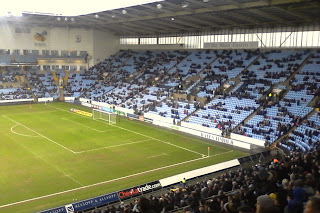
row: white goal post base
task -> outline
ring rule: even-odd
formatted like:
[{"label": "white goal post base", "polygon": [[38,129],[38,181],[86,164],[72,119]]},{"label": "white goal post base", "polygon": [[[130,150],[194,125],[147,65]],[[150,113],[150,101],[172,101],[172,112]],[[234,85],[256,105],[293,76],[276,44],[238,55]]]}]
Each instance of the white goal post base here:
[{"label": "white goal post base", "polygon": [[117,120],[116,117],[117,119],[117,114],[109,112],[96,109],[93,109],[92,114],[92,118],[95,120],[103,120],[107,122],[109,124],[116,124]]}]

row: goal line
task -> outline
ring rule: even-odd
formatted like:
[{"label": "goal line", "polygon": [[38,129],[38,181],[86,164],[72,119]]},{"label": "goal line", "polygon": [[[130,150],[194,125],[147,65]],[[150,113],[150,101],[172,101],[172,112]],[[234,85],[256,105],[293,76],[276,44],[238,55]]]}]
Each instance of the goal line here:
[{"label": "goal line", "polygon": [[115,113],[104,111],[96,109],[93,109],[92,112],[92,118],[95,120],[102,120],[107,122],[108,124],[113,125],[117,123],[117,114]]}]

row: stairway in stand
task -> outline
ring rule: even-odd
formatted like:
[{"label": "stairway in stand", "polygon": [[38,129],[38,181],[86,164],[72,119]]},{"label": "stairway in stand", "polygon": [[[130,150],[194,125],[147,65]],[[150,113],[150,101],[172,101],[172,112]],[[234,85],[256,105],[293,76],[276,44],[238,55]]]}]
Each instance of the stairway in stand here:
[{"label": "stairway in stand", "polygon": [[64,101],[64,97],[63,86],[59,86],[59,99],[60,101]]}]

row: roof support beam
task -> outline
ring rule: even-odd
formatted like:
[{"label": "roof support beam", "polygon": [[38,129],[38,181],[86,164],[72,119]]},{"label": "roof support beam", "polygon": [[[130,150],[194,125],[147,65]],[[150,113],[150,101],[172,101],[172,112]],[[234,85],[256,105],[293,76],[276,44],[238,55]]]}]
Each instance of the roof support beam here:
[{"label": "roof support beam", "polygon": [[258,9],[250,9],[249,11],[256,14],[260,16],[266,17],[267,18],[278,22],[281,23],[289,24],[290,23],[285,20],[279,17],[276,17],[271,14],[264,12]]}]

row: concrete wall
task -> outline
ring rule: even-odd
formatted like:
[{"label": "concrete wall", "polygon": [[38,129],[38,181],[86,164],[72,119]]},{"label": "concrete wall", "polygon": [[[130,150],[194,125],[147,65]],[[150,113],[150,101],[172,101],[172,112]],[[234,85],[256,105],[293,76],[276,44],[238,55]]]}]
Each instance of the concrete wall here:
[{"label": "concrete wall", "polygon": [[119,49],[119,37],[114,35],[110,32],[107,32],[94,30],[93,33],[93,40],[92,44],[93,50],[92,57],[91,61],[88,62],[95,64],[96,64],[103,60],[107,58],[112,54],[115,54]]},{"label": "concrete wall", "polygon": [[[0,25],[0,49],[11,50],[11,53],[18,48],[22,54],[22,50],[39,50],[41,55],[42,50],[58,50],[59,52],[64,51],[79,51],[87,51],[90,56],[89,66],[93,65],[115,53],[119,50],[119,37],[114,35],[110,32],[101,31],[90,29],[81,28],[59,27],[24,27],[28,29],[22,33],[17,33],[15,29],[20,27],[10,24],[4,23]],[[39,33],[41,38],[39,40]]]}]

